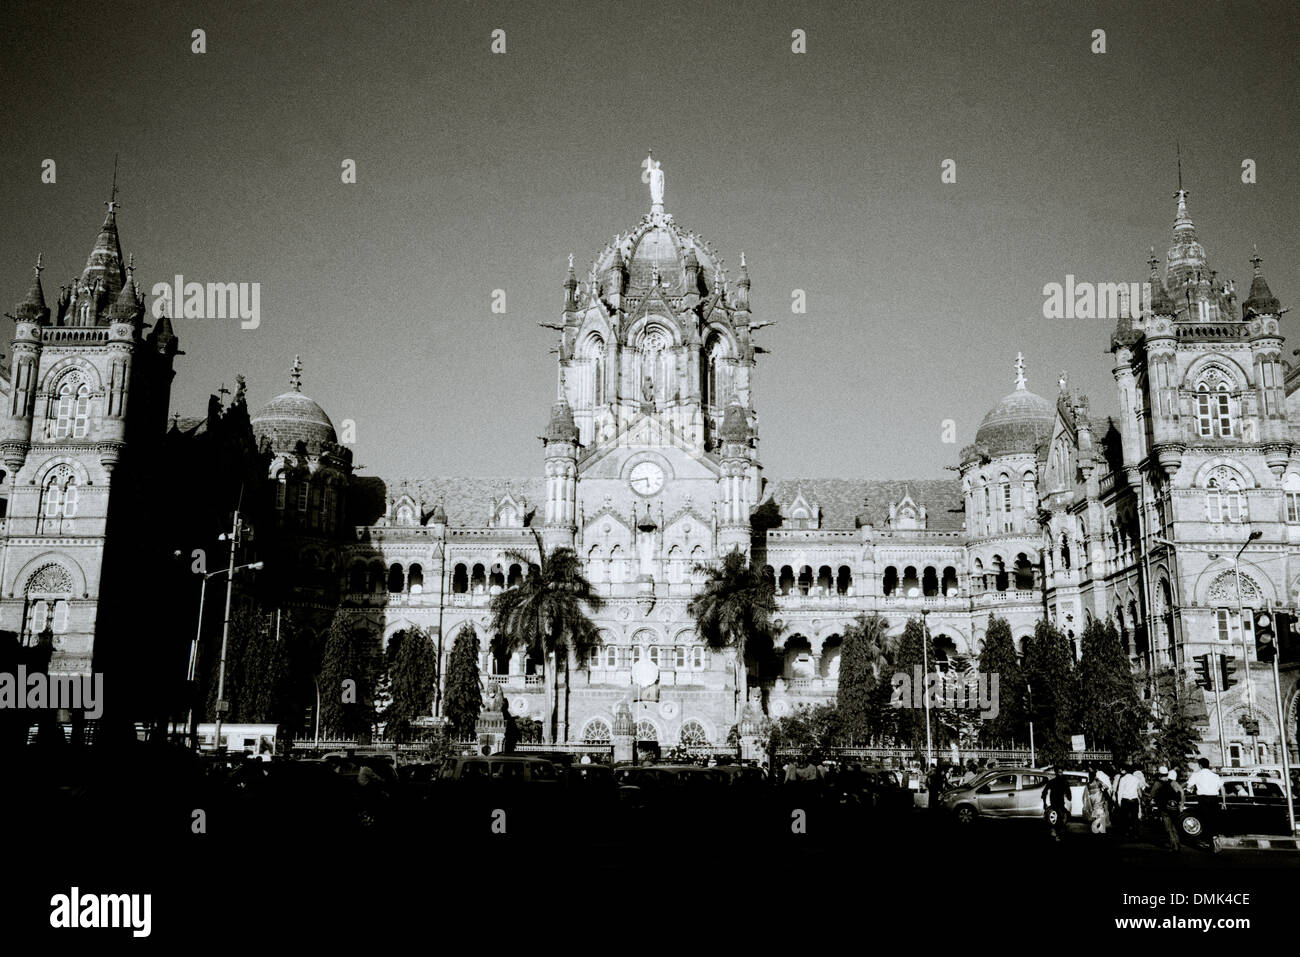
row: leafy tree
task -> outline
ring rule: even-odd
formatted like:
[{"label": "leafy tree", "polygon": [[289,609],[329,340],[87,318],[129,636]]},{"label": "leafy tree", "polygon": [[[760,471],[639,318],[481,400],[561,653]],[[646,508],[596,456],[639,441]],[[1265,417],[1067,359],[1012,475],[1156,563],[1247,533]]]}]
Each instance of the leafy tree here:
[{"label": "leafy tree", "polygon": [[1204,701],[1200,688],[1175,669],[1170,668],[1158,677],[1160,708],[1160,721],[1151,745],[1151,763],[1167,765],[1172,768],[1184,765],[1190,757],[1196,754],[1201,738],[1198,726],[1199,719],[1206,717]]},{"label": "leafy tree", "polygon": [[444,693],[444,715],[454,737],[458,740],[468,740],[474,737],[479,716],[483,706],[481,680],[479,676],[479,641],[473,626],[466,623],[456,635],[448,665]]},{"label": "leafy tree", "polygon": [[1141,699],[1131,666],[1122,648],[1117,630],[1111,621],[1093,620],[1082,632],[1079,671],[1079,717],[1090,746],[1110,750],[1117,756],[1126,757],[1142,749],[1142,730],[1150,718],[1150,711]]},{"label": "leafy tree", "polygon": [[[906,676],[911,687],[915,688],[916,678],[919,673],[922,684],[919,691],[914,691],[914,695],[923,695],[925,691],[926,672],[925,666],[928,661],[930,671],[934,671],[935,655],[933,639],[919,617],[913,617],[907,621],[903,632],[895,642],[891,664],[895,671]],[[926,740],[926,709],[912,707],[914,696],[909,696],[897,710],[896,732],[901,742],[914,747],[923,747]],[[928,642],[923,654],[923,638]],[[933,738],[933,720],[931,730]]]},{"label": "leafy tree", "polygon": [[772,639],[772,617],[777,611],[774,585],[736,549],[725,554],[720,564],[698,564],[694,571],[704,576],[702,590],[688,602],[687,611],[695,619],[697,635],[711,648],[715,650],[732,649],[735,674],[736,701],[734,708],[738,722],[748,699],[748,660],[770,650]]},{"label": "leafy tree", "polygon": [[771,752],[796,751],[801,758],[827,754],[830,749],[840,746],[844,737],[842,718],[839,709],[832,705],[802,705],[790,714],[774,720],[768,730],[768,748]]},{"label": "leafy tree", "polygon": [[979,671],[989,677],[990,687],[993,674],[998,676],[998,714],[982,724],[980,736],[984,743],[997,746],[1013,746],[1027,741],[1027,703],[1026,679],[1015,648],[1009,624],[1006,620],[990,614],[988,627],[979,658]]},{"label": "leafy tree", "polygon": [[1073,699],[1077,689],[1077,678],[1067,640],[1064,635],[1046,620],[1040,620],[1036,625],[1034,636],[1026,644],[1025,669],[1031,703],[1030,714],[1034,724],[1036,749],[1042,764],[1055,764],[1064,761],[1070,752],[1070,738],[1075,722]]},{"label": "leafy tree", "polygon": [[396,633],[389,644],[390,664],[388,670],[391,682],[391,703],[387,715],[391,734],[398,740],[409,739],[412,722],[420,717],[431,714],[437,687],[437,670],[436,649],[428,634],[419,628]]},{"label": "leafy tree", "polygon": [[[598,630],[587,612],[599,612],[605,604],[584,574],[581,562],[571,548],[559,547],[548,553],[535,529],[540,564],[515,585],[498,593],[491,600],[492,629],[500,650],[511,652],[521,649],[546,656],[547,742],[555,740],[558,707],[557,682],[559,664],[563,660],[566,671],[566,717],[568,710],[567,696],[570,683],[567,679],[569,658],[575,658],[579,668],[585,668],[590,655],[601,644]],[[521,551],[506,552],[508,559],[527,566],[531,559]]]},{"label": "leafy tree", "polygon": [[876,728],[877,688],[882,682],[889,684],[884,671],[886,663],[887,632],[888,624],[880,615],[859,614],[844,631],[840,654],[837,694],[837,704],[846,738],[851,742],[867,741]]},{"label": "leafy tree", "polygon": [[321,727],[325,734],[348,738],[360,737],[369,733],[374,721],[373,692],[377,668],[376,655],[363,640],[363,633],[349,621],[345,611],[341,609],[336,612],[327,635],[319,682],[321,699]]}]

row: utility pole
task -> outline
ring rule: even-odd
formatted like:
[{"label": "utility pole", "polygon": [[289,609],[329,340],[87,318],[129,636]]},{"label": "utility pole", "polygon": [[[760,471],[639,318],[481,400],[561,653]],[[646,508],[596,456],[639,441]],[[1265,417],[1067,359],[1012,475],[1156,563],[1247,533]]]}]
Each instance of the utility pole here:
[{"label": "utility pole", "polygon": [[224,700],[224,680],[233,586],[233,574],[235,567],[235,559],[241,527],[241,521],[238,508],[234,512],[232,531],[229,536],[230,544],[230,551],[227,575],[227,588],[219,666],[219,677],[216,707],[216,721],[214,743],[214,750],[221,751],[221,731],[223,716],[230,704]]}]

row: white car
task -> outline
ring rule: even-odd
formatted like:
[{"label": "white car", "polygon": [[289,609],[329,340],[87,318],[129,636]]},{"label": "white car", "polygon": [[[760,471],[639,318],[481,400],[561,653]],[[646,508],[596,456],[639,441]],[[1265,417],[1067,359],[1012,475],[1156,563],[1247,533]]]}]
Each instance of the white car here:
[{"label": "white car", "polygon": [[[941,799],[942,806],[954,813],[960,823],[971,823],[979,817],[998,818],[1040,818],[1044,816],[1043,789],[1053,775],[1051,771],[1023,768],[997,768],[968,783],[945,793]],[[1071,800],[1068,812],[1070,817],[1081,818],[1083,811],[1083,797],[1087,781],[1085,772],[1062,772],[1069,779]]]}]

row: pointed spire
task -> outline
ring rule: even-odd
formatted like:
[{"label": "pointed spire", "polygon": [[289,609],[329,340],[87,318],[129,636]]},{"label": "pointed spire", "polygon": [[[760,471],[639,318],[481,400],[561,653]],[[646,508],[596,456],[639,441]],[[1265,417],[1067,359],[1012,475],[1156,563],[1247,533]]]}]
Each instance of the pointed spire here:
[{"label": "pointed spire", "polygon": [[1253,268],[1252,281],[1248,297],[1243,304],[1243,317],[1247,317],[1252,314],[1259,315],[1280,315],[1280,303],[1272,293],[1263,274],[1261,266],[1263,261],[1259,255],[1256,245],[1251,261]]},{"label": "pointed spire", "polygon": [[40,279],[40,273],[43,269],[42,262],[43,254],[38,253],[38,257],[34,267],[34,275],[33,282],[24,300],[17,306],[16,314],[20,317],[43,323],[49,322],[50,311],[46,304]]},{"label": "pointed spire", "polygon": [[570,311],[574,310],[578,307],[577,298],[578,283],[574,268],[574,258],[571,252],[568,257],[568,268],[564,286],[566,291],[565,302],[565,310]]},{"label": "pointed spire", "polygon": [[301,392],[302,366],[300,355],[296,355],[290,374],[290,379],[291,391],[296,392]]},{"label": "pointed spire", "polygon": [[750,437],[750,428],[746,418],[744,409],[739,400],[737,393],[733,389],[726,409],[719,434],[724,441],[740,443],[747,443]]},{"label": "pointed spire", "polygon": [[139,299],[133,277],[134,265],[134,258],[132,253],[126,268],[126,279],[117,298],[110,309],[110,318],[129,321],[143,315],[143,307]]},{"label": "pointed spire", "polygon": [[116,211],[120,204],[116,200],[116,161],[110,200],[106,204],[108,211],[82,273],[80,284],[90,286],[99,281],[105,293],[106,301],[111,302],[116,298],[126,280],[116,221]]}]

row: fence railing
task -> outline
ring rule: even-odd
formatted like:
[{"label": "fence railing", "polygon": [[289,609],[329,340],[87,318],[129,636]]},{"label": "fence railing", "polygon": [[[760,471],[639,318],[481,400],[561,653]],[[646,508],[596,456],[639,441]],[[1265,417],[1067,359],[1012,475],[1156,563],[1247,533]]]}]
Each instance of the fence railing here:
[{"label": "fence railing", "polygon": [[[868,759],[889,758],[905,761],[912,759],[917,755],[919,749],[911,748],[860,747],[843,748],[826,748],[827,756],[837,758]],[[958,759],[963,762],[972,759],[993,759],[1023,763],[1041,760],[1041,752],[1032,752],[1028,749],[1008,749],[962,748],[957,751]],[[1108,761],[1112,759],[1112,753],[1107,751],[1070,751],[1066,759],[1071,762]],[[952,748],[934,748],[934,760],[953,760]],[[797,756],[800,752],[793,749],[777,749],[777,757]],[[924,749],[919,750],[924,755]]]}]

